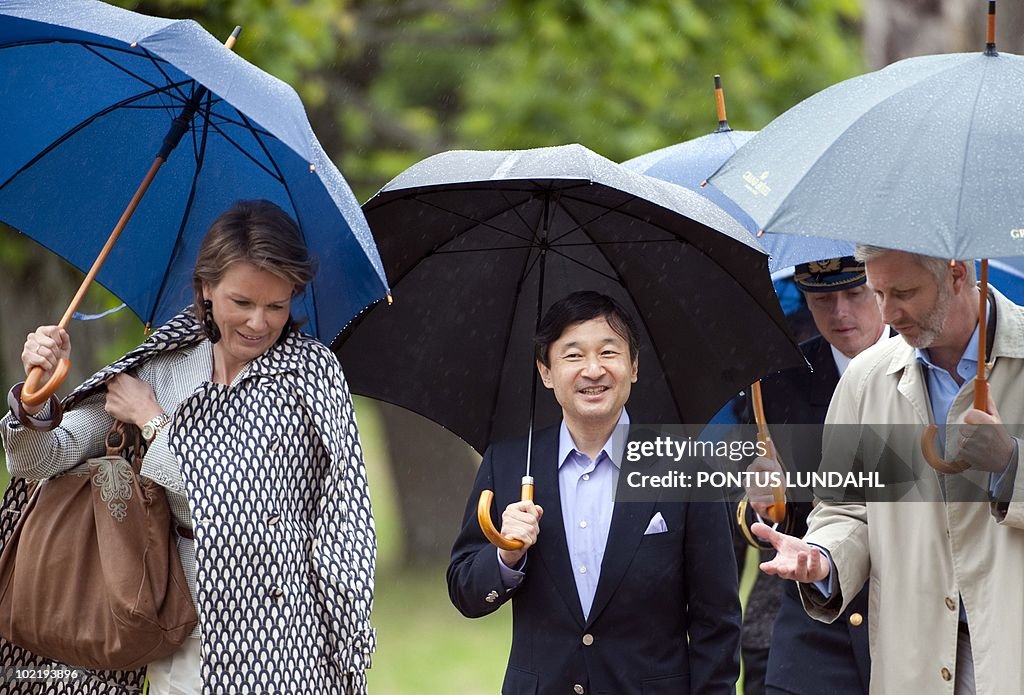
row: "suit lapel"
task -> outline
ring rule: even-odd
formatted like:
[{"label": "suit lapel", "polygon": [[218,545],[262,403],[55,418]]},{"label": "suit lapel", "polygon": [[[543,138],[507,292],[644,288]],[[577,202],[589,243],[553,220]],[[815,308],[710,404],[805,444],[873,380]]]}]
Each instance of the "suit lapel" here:
[{"label": "suit lapel", "polygon": [[543,507],[544,513],[540,523],[541,529],[538,543],[529,553],[545,566],[556,588],[580,626],[584,625],[582,609],[569,558],[560,499],[558,472],[558,448],[559,426],[546,429],[535,436],[532,467],[535,483],[535,503]]},{"label": "suit lapel", "polygon": [[[587,623],[592,624],[606,606],[620,584],[631,561],[636,552],[651,519],[656,502],[652,494],[652,499],[638,502],[615,502],[598,585]],[[629,440],[635,439],[639,433],[631,427]]]}]

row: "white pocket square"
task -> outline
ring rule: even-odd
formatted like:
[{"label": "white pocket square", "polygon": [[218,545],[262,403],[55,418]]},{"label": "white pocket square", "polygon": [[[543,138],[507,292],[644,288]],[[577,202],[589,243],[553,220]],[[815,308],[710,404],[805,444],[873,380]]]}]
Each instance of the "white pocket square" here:
[{"label": "white pocket square", "polygon": [[656,512],[652,517],[643,535],[650,535],[664,533],[668,531],[667,525],[661,513],[662,512]]}]

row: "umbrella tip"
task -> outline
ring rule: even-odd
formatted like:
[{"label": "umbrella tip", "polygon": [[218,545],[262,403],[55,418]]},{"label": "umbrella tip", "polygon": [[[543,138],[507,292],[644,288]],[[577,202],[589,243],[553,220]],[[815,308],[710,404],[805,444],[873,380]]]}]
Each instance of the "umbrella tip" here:
[{"label": "umbrella tip", "polygon": [[315,164],[311,163],[309,165],[309,169],[310,173],[314,173],[315,171]]},{"label": "umbrella tip", "polygon": [[716,106],[719,124],[715,132],[727,132],[732,130],[727,121],[725,102],[721,78],[720,74],[714,74]]},{"label": "umbrella tip", "polygon": [[758,230],[758,231],[756,235],[757,238],[761,238],[764,234],[766,232],[762,229]]},{"label": "umbrella tip", "polygon": [[225,40],[224,44],[227,49],[232,50],[243,28],[239,25],[236,25],[235,29],[231,33],[227,40]]},{"label": "umbrella tip", "polygon": [[984,54],[988,56],[998,56],[998,51],[996,50],[995,35],[995,26],[996,0],[989,0],[988,5],[987,28],[987,40]]},{"label": "umbrella tip", "polygon": [[393,304],[393,298],[392,296],[389,292],[386,297],[387,298],[387,302],[389,306]]},{"label": "umbrella tip", "polygon": [[705,178],[699,185],[700,188],[703,188],[707,186],[708,182],[707,178],[706,180]]}]

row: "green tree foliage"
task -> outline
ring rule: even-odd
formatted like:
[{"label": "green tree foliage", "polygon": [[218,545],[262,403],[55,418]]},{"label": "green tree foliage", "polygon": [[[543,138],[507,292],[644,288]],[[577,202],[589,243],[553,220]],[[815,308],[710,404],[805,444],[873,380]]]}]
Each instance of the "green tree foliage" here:
[{"label": "green tree foliage", "polygon": [[756,129],[799,100],[835,82],[862,71],[859,31],[860,0],[573,0],[305,0],[225,0],[214,4],[195,0],[117,0],[123,6],[158,15],[195,18],[217,36],[226,36],[236,23],[245,28],[236,50],[249,60],[296,86],[307,105],[316,133],[362,200],[411,163],[431,154],[451,148],[502,149],[580,142],[614,159],[623,159],[711,131],[716,124],[711,76],[721,72],[726,82],[730,121],[735,128]]}]

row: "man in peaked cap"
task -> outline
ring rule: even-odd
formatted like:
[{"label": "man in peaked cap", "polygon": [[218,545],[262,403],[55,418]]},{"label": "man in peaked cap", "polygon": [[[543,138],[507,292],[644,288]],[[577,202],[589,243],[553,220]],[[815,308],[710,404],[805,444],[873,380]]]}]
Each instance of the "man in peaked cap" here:
[{"label": "man in peaked cap", "polygon": [[[767,423],[772,427],[773,442],[785,465],[804,471],[817,470],[821,454],[821,429],[833,392],[843,372],[857,354],[890,336],[872,293],[867,286],[864,264],[848,256],[797,264],[792,278],[804,296],[819,334],[799,346],[813,369],[797,368],[784,371],[763,380],[762,387]],[[841,618],[830,625],[811,619],[802,607],[795,583],[759,572],[750,597],[743,631],[744,695],[764,693],[819,694],[826,683],[829,693],[858,695],[867,692],[870,669],[867,617],[867,586],[861,591]],[[749,526],[765,514],[773,499],[770,488],[750,488],[738,508],[738,522],[747,540],[758,548],[771,548],[751,535]],[[799,537],[806,531],[811,502],[788,502],[783,530]],[[779,462],[759,457],[751,466],[752,471],[782,471]],[[769,560],[773,553],[768,552],[761,560]]]}]

